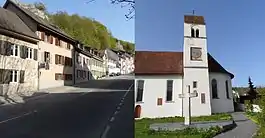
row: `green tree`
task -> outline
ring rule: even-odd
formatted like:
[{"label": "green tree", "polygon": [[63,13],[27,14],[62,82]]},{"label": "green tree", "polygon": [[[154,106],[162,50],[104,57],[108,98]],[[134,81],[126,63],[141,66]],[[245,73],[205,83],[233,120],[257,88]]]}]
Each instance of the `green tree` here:
[{"label": "green tree", "polygon": [[[256,90],[256,87],[254,87],[253,82],[252,83],[250,76],[248,80],[249,88],[249,89],[247,93],[250,98],[250,104],[252,105],[253,103],[253,101],[257,98],[258,94]],[[253,111],[253,106],[250,107],[252,108],[249,110]]]}]

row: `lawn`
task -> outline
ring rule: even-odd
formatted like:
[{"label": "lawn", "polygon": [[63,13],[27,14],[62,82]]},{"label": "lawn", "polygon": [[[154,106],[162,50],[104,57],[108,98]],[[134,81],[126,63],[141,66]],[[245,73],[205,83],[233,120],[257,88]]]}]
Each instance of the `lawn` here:
[{"label": "lawn", "polygon": [[[200,138],[204,137],[205,134],[200,134],[197,130],[191,129],[186,130],[182,131],[166,132],[154,132],[149,130],[149,128],[150,124],[155,123],[163,123],[180,122],[184,122],[184,118],[182,117],[171,117],[167,118],[163,118],[151,119],[146,119],[136,120],[135,123],[135,138]],[[215,115],[207,116],[193,117],[192,116],[191,121],[207,121],[226,120],[232,120],[232,116],[229,114],[213,114]],[[211,131],[217,131],[215,129]]]}]

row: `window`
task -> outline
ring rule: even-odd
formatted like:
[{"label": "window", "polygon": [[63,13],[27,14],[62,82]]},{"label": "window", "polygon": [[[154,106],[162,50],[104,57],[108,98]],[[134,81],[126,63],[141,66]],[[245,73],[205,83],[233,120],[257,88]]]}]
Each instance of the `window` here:
[{"label": "window", "polygon": [[193,81],[193,88],[197,88],[197,81]]},{"label": "window", "polygon": [[225,83],[226,87],[226,93],[227,99],[230,99],[229,94],[229,90],[228,81],[226,79]]},{"label": "window", "polygon": [[10,82],[18,82],[18,71],[14,70],[10,70]]},{"label": "window", "polygon": [[26,48],[28,53],[27,56],[27,58],[32,59],[33,55],[32,57],[33,53],[33,52],[32,48],[28,48],[30,47]]},{"label": "window", "polygon": [[48,34],[46,33],[44,33],[44,41],[47,42],[48,42]]},{"label": "window", "polygon": [[191,30],[191,37],[195,37],[195,31],[192,27]]},{"label": "window", "polygon": [[64,80],[64,75],[60,73],[55,73],[55,80]]},{"label": "window", "polygon": [[201,103],[204,104],[205,104],[205,93],[201,93]]},{"label": "window", "polygon": [[67,47],[66,48],[70,50],[71,47],[69,43],[67,43]]},{"label": "window", "polygon": [[138,80],[137,83],[137,91],[136,102],[141,102],[143,99],[143,94],[144,84],[144,80]]},{"label": "window", "polygon": [[66,80],[72,80],[72,74],[64,74],[65,81]]},{"label": "window", "polygon": [[173,80],[167,80],[167,88],[166,101],[172,101],[172,97],[173,87]]},{"label": "window", "polygon": [[83,65],[86,65],[86,61],[84,57],[83,58]]},{"label": "window", "polygon": [[212,82],[211,86],[212,84],[212,98],[214,99],[218,99],[218,92],[217,83],[216,79],[213,79]]},{"label": "window", "polygon": [[44,62],[46,62],[50,63],[50,52],[46,52],[45,50],[44,55]]},{"label": "window", "polygon": [[18,56],[18,45],[13,44],[12,46],[11,44],[11,55],[16,56]]},{"label": "window", "polygon": [[196,36],[198,39],[199,35],[199,29],[196,29]]}]

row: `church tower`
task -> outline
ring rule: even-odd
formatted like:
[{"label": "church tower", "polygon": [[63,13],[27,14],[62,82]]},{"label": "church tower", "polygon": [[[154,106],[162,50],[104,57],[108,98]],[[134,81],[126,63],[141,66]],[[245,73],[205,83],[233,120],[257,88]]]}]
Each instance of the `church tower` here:
[{"label": "church tower", "polygon": [[[191,116],[204,115],[211,115],[211,103],[209,81],[208,63],[207,48],[206,25],[203,16],[185,15],[184,18],[184,39],[183,64],[184,68],[183,89],[183,93],[197,93],[197,97],[190,98],[190,106]],[[189,110],[188,103],[187,99],[184,99],[183,104],[183,110],[185,116],[185,111]]]}]

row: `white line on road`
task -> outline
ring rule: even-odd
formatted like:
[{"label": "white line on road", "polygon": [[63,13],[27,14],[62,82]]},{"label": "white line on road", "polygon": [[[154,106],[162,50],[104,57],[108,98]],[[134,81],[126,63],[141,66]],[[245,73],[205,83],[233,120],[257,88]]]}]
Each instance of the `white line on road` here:
[{"label": "white line on road", "polygon": [[113,122],[115,119],[115,117],[112,117],[110,121]]},{"label": "white line on road", "polygon": [[[107,126],[103,132],[101,136],[101,138],[107,138],[107,135],[110,129],[110,127],[108,124]],[[114,113],[112,116],[110,120],[110,122],[113,122],[115,119],[115,115],[118,114],[119,111],[116,111],[119,110],[120,110],[121,106],[120,108],[120,104],[117,108],[117,109]],[[122,103],[125,98],[130,91],[130,90],[133,85],[132,83],[131,85],[123,96],[121,103]]]},{"label": "white line on road", "polygon": [[0,124],[5,123],[9,121],[17,119],[31,114],[37,112],[37,110],[36,110],[26,113],[23,114],[9,119],[5,120],[0,122]]}]

